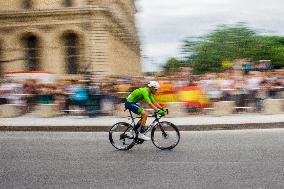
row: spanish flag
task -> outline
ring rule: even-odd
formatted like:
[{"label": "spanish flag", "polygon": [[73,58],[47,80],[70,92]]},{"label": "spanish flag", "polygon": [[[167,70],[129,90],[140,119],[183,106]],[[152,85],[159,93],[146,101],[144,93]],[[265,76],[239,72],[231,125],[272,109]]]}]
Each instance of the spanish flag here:
[{"label": "spanish flag", "polygon": [[209,102],[208,96],[203,93],[198,86],[184,86],[186,87],[181,87],[179,91],[178,92],[177,97],[178,95],[178,101],[183,102],[184,102],[189,106],[196,107],[200,108],[207,107]]},{"label": "spanish flag", "polygon": [[160,104],[164,105],[170,102],[175,102],[177,101],[176,92],[173,87],[171,83],[161,83],[160,86],[159,90],[158,90],[156,95],[155,96],[155,100]]}]

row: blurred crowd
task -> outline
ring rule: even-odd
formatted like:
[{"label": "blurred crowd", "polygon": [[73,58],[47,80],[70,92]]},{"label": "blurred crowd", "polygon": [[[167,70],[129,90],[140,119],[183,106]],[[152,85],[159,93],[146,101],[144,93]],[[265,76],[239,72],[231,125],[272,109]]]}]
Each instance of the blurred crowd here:
[{"label": "blurred crowd", "polygon": [[[278,70],[267,72],[261,72],[253,71],[242,74],[237,74],[232,70],[221,73],[212,73],[201,75],[192,75],[187,73],[183,74],[162,75],[158,75],[146,77],[116,77],[84,79],[77,80],[59,81],[56,83],[43,84],[35,80],[29,79],[22,81],[18,81],[11,78],[2,78],[0,88],[0,104],[15,104],[23,107],[23,113],[28,113],[33,112],[38,104],[54,104],[58,105],[60,112],[64,115],[72,114],[75,112],[80,112],[80,114],[86,114],[90,117],[100,115],[111,115],[116,106],[123,101],[133,89],[145,86],[149,80],[156,80],[160,82],[163,90],[163,84],[169,84],[174,91],[178,91],[181,87],[188,86],[197,86],[200,90],[208,99],[208,107],[212,106],[212,102],[221,101],[235,101],[236,106],[241,110],[244,107],[253,107],[254,111],[261,111],[263,107],[263,100],[269,98],[284,98],[284,70]],[[195,107],[197,111],[199,107]]]},{"label": "blurred crowd", "polygon": [[0,91],[0,105],[7,104],[14,104],[22,107],[24,113],[30,113],[34,111],[39,104],[54,104],[58,105],[60,112],[64,114],[71,114],[78,113],[91,116],[102,115],[107,114],[107,115],[111,114],[115,108],[115,105],[123,101],[128,93],[135,88],[144,86],[147,82],[140,78],[124,79],[120,77],[116,78],[87,79],[70,80],[60,81],[56,83],[42,83],[34,79],[29,79],[22,81],[16,80],[12,78],[6,78],[1,80]]},{"label": "blurred crowd", "polygon": [[232,71],[227,72],[218,74],[207,74],[201,77],[197,83],[208,96],[211,102],[218,101],[235,101],[236,106],[240,108],[244,107],[252,107],[255,111],[259,111],[263,110],[263,100],[270,98],[275,99],[280,99],[284,98],[284,74],[283,70],[275,70],[277,71],[266,72],[252,71],[245,74],[236,74]]}]

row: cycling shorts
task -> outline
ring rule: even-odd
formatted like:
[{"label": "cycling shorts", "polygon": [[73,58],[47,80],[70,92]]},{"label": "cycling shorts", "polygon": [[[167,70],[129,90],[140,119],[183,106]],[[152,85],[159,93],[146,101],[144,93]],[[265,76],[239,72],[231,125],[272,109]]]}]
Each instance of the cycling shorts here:
[{"label": "cycling shorts", "polygon": [[139,115],[145,110],[137,104],[136,103],[132,103],[127,101],[125,101],[125,108],[130,110],[130,111],[135,113],[135,114]]}]

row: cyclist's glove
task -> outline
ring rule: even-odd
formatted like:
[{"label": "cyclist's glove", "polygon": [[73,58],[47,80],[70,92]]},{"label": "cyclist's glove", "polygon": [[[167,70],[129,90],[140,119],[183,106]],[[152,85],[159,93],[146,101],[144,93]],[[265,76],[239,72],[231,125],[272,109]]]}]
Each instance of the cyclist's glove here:
[{"label": "cyclist's glove", "polygon": [[162,109],[161,108],[158,112],[159,115],[164,116],[166,112]]},{"label": "cyclist's glove", "polygon": [[162,108],[162,109],[165,113],[169,111],[168,110],[167,108]]}]

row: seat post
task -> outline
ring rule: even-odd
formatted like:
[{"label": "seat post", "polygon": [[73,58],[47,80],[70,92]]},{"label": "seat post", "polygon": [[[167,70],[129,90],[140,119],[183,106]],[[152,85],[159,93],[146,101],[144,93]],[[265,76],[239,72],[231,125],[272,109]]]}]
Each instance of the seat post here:
[{"label": "seat post", "polygon": [[130,116],[132,120],[132,124],[133,122],[135,126],[136,125],[135,122],[134,118],[131,111],[129,109]]}]

